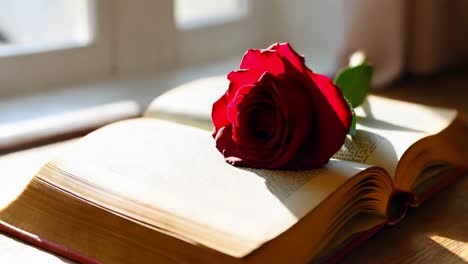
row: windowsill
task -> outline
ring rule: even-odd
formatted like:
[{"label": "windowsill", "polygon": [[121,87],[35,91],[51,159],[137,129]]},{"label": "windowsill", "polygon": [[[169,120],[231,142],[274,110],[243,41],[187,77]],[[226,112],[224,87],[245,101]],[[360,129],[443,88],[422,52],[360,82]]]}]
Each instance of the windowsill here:
[{"label": "windowsill", "polygon": [[33,94],[0,98],[0,152],[1,153],[29,146],[36,145],[45,140],[58,137],[62,135],[77,135],[86,133],[96,128],[115,121],[140,115],[153,99],[168,90],[190,81],[201,78],[220,75],[225,76],[227,72],[237,68],[239,59],[235,58],[196,67],[189,67],[168,72],[155,74],[145,73],[113,79],[59,87]]},{"label": "windowsill", "polygon": [[[216,76],[226,76],[228,72],[237,69],[241,58],[237,56],[212,63],[182,68],[166,72],[150,73],[140,73],[117,78],[51,88],[34,93],[0,98],[0,150],[0,154],[15,149],[27,147],[47,142],[52,138],[65,139],[59,135],[81,135],[102,126],[115,121],[140,115],[154,98],[171,89],[193,80]],[[306,55],[306,61],[309,67],[318,72],[330,72],[332,65],[328,59],[315,57],[313,61],[307,61],[311,57]]]},{"label": "windowsill", "polygon": [[57,50],[63,50],[83,47],[90,44],[90,41],[68,40],[70,41],[64,41],[56,43],[50,43],[52,44],[47,43],[33,44],[22,44],[0,45],[0,57],[7,57],[27,55],[41,53],[45,53]]}]

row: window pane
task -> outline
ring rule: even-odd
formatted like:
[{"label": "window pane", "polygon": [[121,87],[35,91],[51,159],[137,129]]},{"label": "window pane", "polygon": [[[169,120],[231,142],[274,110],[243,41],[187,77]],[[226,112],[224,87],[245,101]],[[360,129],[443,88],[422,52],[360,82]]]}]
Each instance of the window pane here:
[{"label": "window pane", "polygon": [[182,29],[206,26],[206,25],[219,24],[234,20],[239,19],[246,15],[247,9],[246,0],[215,0],[217,1],[209,0],[175,0],[175,17],[177,26]]},{"label": "window pane", "polygon": [[0,0],[0,56],[5,56],[14,55],[20,53],[29,53],[42,51],[46,50],[85,45],[89,42],[92,35],[90,24],[90,0],[76,0],[72,1],[54,0]]}]

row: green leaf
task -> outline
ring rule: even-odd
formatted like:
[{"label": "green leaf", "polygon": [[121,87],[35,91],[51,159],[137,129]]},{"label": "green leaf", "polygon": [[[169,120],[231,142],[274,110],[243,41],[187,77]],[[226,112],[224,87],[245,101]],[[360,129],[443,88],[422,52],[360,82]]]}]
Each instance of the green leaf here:
[{"label": "green leaf", "polygon": [[353,67],[347,67],[337,75],[335,79],[335,83],[341,90],[344,96],[348,99],[351,104],[354,109],[361,104],[364,100],[366,96],[369,89],[372,76],[373,72],[373,68],[369,65],[364,63]]},{"label": "green leaf", "polygon": [[347,103],[352,114],[352,122],[350,128],[350,129],[347,134],[352,135],[350,136],[355,136],[356,132],[356,127],[357,117],[355,112],[352,106],[350,101],[345,97],[345,99]]},{"label": "green leaf", "polygon": [[349,128],[348,135],[353,136],[357,135],[356,134],[356,123],[357,121],[356,112],[354,112],[353,106],[352,106],[350,101],[345,97],[346,103],[348,103],[349,111],[351,111],[352,115],[351,123],[351,127]]},{"label": "green leaf", "polygon": [[352,113],[352,121],[351,125],[350,130],[348,133],[349,135],[354,136],[356,135],[356,128],[357,118],[353,108]]}]

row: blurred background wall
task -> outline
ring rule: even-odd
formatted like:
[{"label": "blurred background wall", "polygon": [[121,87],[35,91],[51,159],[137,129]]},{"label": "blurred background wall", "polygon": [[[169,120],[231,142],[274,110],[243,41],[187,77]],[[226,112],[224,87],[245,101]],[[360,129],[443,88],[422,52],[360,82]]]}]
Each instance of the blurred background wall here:
[{"label": "blurred background wall", "polygon": [[383,87],[407,74],[420,75],[429,75],[439,71],[465,65],[468,60],[468,19],[468,0],[312,0],[157,0],[85,0],[69,1],[47,0],[0,0],[0,94],[32,90],[47,86],[120,76],[140,72],[159,72],[233,58],[239,58],[247,48],[264,48],[275,42],[290,42],[294,48],[306,56],[308,65],[315,71],[331,74],[347,63],[348,56],[357,49],[364,50],[375,69],[374,87]]}]

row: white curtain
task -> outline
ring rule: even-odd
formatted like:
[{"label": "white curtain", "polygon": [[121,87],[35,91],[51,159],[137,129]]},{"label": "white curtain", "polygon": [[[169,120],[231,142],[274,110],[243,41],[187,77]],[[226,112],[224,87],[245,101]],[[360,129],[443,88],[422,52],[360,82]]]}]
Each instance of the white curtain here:
[{"label": "white curtain", "polygon": [[357,49],[361,49],[366,52],[369,60],[375,67],[374,87],[381,88],[396,80],[406,73],[417,75],[428,75],[447,68],[468,64],[468,0],[346,0],[344,23],[345,30],[343,44],[341,48],[339,65],[343,66],[347,61],[348,56]]}]

